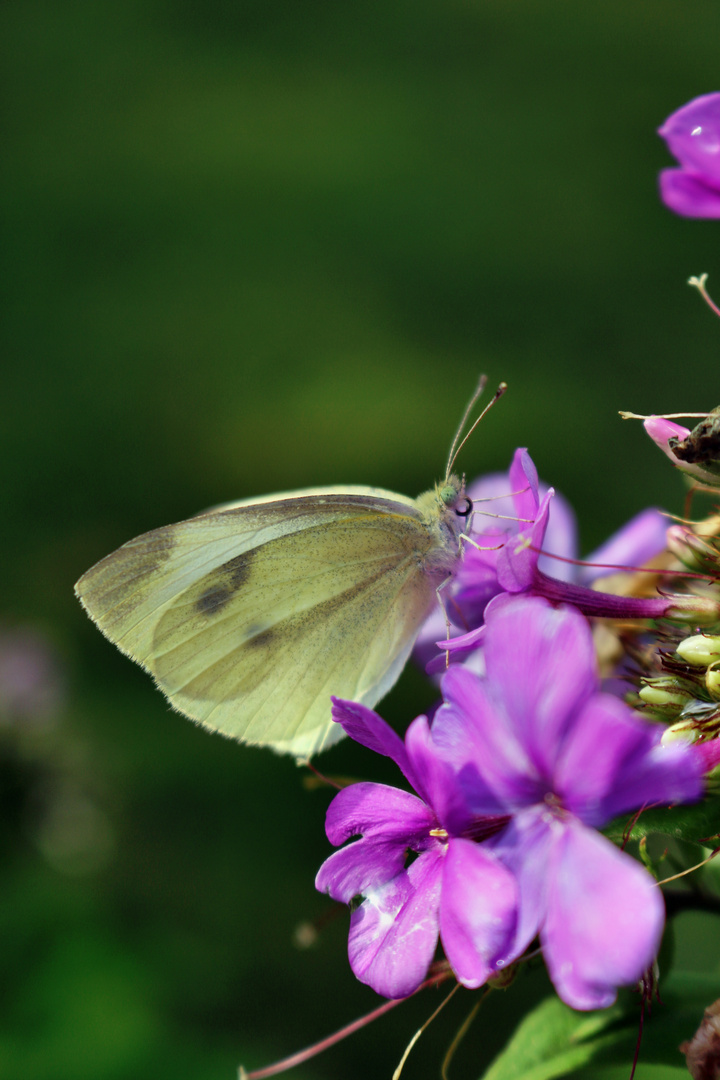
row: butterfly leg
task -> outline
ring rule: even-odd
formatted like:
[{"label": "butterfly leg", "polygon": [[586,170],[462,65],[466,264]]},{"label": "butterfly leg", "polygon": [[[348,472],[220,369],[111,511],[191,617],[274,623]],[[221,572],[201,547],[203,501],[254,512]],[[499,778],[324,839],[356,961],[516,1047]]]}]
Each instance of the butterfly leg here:
[{"label": "butterfly leg", "polygon": [[485,545],[481,545],[466,533],[461,533],[458,537],[462,552],[462,545],[463,541],[468,543],[479,551],[493,551],[498,550],[504,546],[506,539],[504,538],[501,543],[489,546]]},{"label": "butterfly leg", "polygon": [[[436,595],[444,616],[446,627],[446,640],[449,640],[451,635],[451,624],[443,598],[441,593],[453,579],[453,575],[451,572],[436,588]],[[445,653],[446,663],[446,670],[449,666],[449,650],[446,649]]]}]

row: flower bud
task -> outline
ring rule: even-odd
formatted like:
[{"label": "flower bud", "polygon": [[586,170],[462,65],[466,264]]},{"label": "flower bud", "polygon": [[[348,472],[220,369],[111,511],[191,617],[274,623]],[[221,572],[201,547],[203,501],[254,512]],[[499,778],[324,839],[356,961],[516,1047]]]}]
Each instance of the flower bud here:
[{"label": "flower bud", "polygon": [[494,989],[505,989],[511,985],[515,978],[518,970],[518,964],[512,963],[505,968],[501,970],[495,975],[491,977],[487,980],[487,984]]},{"label": "flower bud", "polygon": [[[720,602],[710,597],[674,595],[668,598],[669,602],[664,614],[665,618],[701,625],[712,625],[720,621]],[[720,657],[720,649],[718,649],[718,657]]]},{"label": "flower bud", "polygon": [[648,681],[639,691],[639,696],[643,702],[654,707],[660,707],[669,711],[679,713],[692,696],[670,680],[662,679]]},{"label": "flower bud", "polygon": [[681,721],[672,725],[666,729],[661,738],[661,744],[667,746],[676,743],[684,743],[691,744],[695,742],[698,736],[697,732],[693,725],[687,721]]},{"label": "flower bud", "polygon": [[704,454],[699,449],[700,429],[703,423],[706,427],[716,421],[715,410],[702,423],[691,431],[663,417],[653,415],[646,418],[643,426],[651,438],[672,462],[675,466],[698,483],[705,485],[714,490],[718,488],[718,460],[711,454]]},{"label": "flower bud", "polygon": [[707,635],[694,635],[685,639],[677,646],[676,653],[689,664],[700,667],[705,667],[720,660],[720,637]]},{"label": "flower bud", "polygon": [[673,525],[668,528],[666,535],[668,550],[687,568],[692,571],[709,573],[717,570],[718,562],[717,554],[704,539],[685,526]]},{"label": "flower bud", "polygon": [[711,697],[716,701],[720,701],[720,669],[714,664],[707,669],[705,679],[706,687]]}]

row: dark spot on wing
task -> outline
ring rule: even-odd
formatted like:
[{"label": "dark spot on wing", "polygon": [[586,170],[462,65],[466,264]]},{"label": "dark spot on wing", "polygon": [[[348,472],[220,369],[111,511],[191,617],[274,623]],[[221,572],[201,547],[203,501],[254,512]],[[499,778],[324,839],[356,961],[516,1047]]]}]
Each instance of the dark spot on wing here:
[{"label": "dark spot on wing", "polygon": [[228,561],[223,568],[223,572],[227,572],[229,576],[231,584],[234,590],[238,590],[248,579],[252,562],[253,561],[254,551],[251,550]]},{"label": "dark spot on wing", "polygon": [[213,615],[223,608],[233,595],[233,592],[224,586],[213,586],[206,590],[200,597],[196,603],[196,610],[200,613],[209,616]]},{"label": "dark spot on wing", "polygon": [[222,609],[247,581],[249,576],[254,553],[251,551],[231,559],[216,571],[216,580],[204,591],[196,602],[195,607],[198,612],[207,616],[213,616]]},{"label": "dark spot on wing", "polygon": [[245,643],[248,648],[261,648],[267,646],[277,635],[276,631],[272,629],[266,629],[266,630],[248,637]]}]

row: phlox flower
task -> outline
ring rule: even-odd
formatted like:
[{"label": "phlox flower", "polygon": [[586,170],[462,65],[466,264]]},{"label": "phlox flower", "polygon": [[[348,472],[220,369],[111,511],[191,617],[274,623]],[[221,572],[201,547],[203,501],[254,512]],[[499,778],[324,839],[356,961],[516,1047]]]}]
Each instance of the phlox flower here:
[{"label": "phlox flower", "polygon": [[660,175],[659,180],[662,202],[677,214],[690,217],[720,218],[720,93],[710,93],[693,99],[670,116],[659,130],[670,151],[680,164],[680,168],[664,169]]},{"label": "phlox flower", "polygon": [[357,783],[341,790],[327,809],[326,833],[333,844],[360,837],[325,860],[317,875],[316,888],[343,902],[359,901],[351,916],[348,950],[350,964],[356,977],[387,997],[398,998],[414,993],[426,976],[441,936],[444,951],[459,981],[471,988],[482,984],[503,965],[516,932],[517,888],[514,877],[478,839],[496,832],[507,821],[503,816],[478,820],[468,813],[451,768],[439,759],[426,717],[418,717],[409,727],[404,741],[374,712],[361,704],[333,699],[333,717],[353,739],[395,761],[417,794],[376,783]]},{"label": "phlox flower", "polygon": [[361,705],[335,699],[333,717],[352,738],[395,761],[417,794],[374,783],[358,783],[340,791],[329,807],[325,831],[334,845],[359,837],[328,858],[317,875],[316,886],[338,900],[355,904],[350,925],[349,959],[356,976],[386,996],[403,997],[421,985],[440,940],[458,981],[474,988],[522,954],[537,934],[559,997],[576,1009],[592,1009],[612,1004],[618,986],[635,982],[656,956],[665,916],[662,896],[649,872],[596,831],[614,817],[650,805],[696,800],[702,795],[703,764],[689,745],[660,745],[661,728],[645,721],[614,696],[599,692],[592,638],[587,620],[571,606],[555,607],[543,598],[517,597],[487,613],[484,678],[462,665],[451,667],[442,680],[443,702],[430,725],[420,716],[409,727],[404,743],[375,713]]},{"label": "phlox flower", "polygon": [[661,728],[645,721],[614,696],[598,692],[593,644],[588,621],[572,607],[555,607],[541,598],[517,598],[488,612],[484,651],[486,674],[483,679],[463,666],[450,667],[442,682],[443,700],[432,729],[437,748],[454,769],[471,815],[510,815],[509,824],[486,844],[516,876],[519,890],[519,917],[511,954],[518,957],[538,934],[550,975],[561,998],[576,1010],[606,1007],[615,1000],[617,986],[635,983],[656,955],[665,918],[661,892],[646,869],[597,832],[614,817],[645,806],[697,800],[702,794],[701,763],[688,746],[660,746]]},{"label": "phlox flower", "polygon": [[[465,543],[463,559],[450,586],[442,593],[447,618],[462,634],[452,640],[450,651],[463,657],[476,648],[483,635],[484,614],[489,603],[506,594],[534,594],[573,604],[586,614],[613,617],[638,618],[661,616],[669,606],[669,599],[625,598],[597,591],[590,585],[613,570],[573,564],[578,556],[577,530],[573,511],[565,499],[540,481],[527,449],[516,450],[508,473],[492,474],[472,482],[467,493],[474,505],[472,538],[479,547]],[[588,558],[588,562],[616,565],[641,565],[665,548],[667,521],[658,509],[643,510]],[[430,662],[429,670],[444,667],[444,656],[438,659],[437,648],[446,649],[446,626],[443,612],[438,610],[427,619],[416,642],[415,657],[422,663]]]}]

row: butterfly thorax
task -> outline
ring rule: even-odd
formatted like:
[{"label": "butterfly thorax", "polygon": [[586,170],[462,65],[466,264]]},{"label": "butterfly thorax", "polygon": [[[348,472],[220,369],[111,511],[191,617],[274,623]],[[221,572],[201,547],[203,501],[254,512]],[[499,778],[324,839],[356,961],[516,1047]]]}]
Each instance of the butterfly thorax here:
[{"label": "butterfly thorax", "polygon": [[451,573],[457,561],[460,550],[460,536],[464,530],[466,524],[464,484],[456,475],[450,475],[443,483],[417,497],[416,503],[432,537],[432,544],[422,559],[424,572],[437,576],[441,579]]}]

